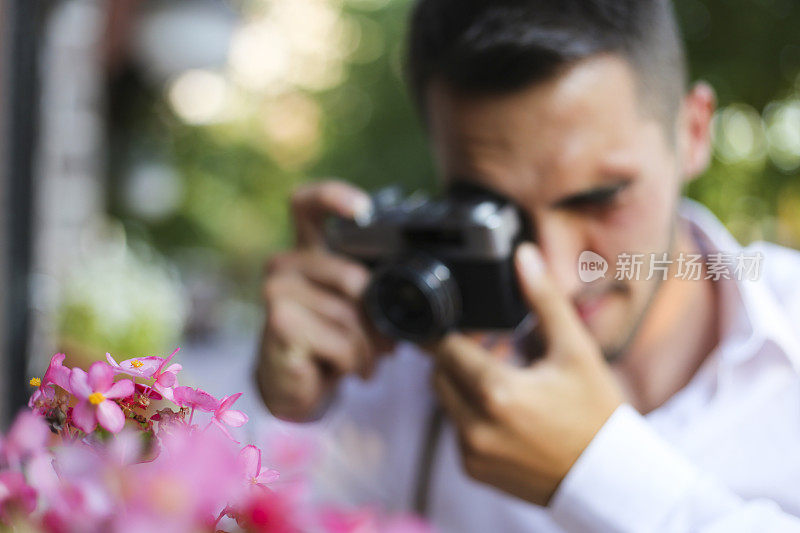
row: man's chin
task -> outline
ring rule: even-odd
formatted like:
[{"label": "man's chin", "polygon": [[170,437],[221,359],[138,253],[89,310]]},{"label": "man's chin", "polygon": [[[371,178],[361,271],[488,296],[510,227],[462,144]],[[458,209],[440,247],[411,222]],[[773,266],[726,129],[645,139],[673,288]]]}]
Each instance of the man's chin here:
[{"label": "man's chin", "polygon": [[603,352],[608,361],[617,360],[628,344],[633,328],[625,311],[624,299],[618,294],[612,293],[599,302],[596,307],[585,314],[578,312],[582,321]]}]

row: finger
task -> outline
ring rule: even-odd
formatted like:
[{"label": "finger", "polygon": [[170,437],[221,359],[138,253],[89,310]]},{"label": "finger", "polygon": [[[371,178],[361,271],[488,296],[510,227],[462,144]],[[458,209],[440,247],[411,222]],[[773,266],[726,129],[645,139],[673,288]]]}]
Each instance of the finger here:
[{"label": "finger", "polygon": [[585,329],[568,300],[555,285],[547,273],[544,263],[538,250],[531,243],[521,243],[516,251],[515,261],[520,288],[525,299],[532,310],[536,312],[543,332],[551,349],[560,347],[572,343],[586,335]]},{"label": "finger", "polygon": [[330,393],[334,380],[326,379],[318,365],[303,347],[287,345],[265,329],[262,347],[263,358],[258,366],[257,371],[259,391],[267,406],[274,415],[285,420],[306,421],[318,406],[322,397]]},{"label": "finger", "polygon": [[323,229],[324,219],[329,215],[336,215],[348,218],[355,218],[368,216],[372,208],[371,198],[363,191],[342,181],[331,180],[323,182],[305,185],[297,189],[292,196],[292,210],[298,246],[317,246],[323,244]]},{"label": "finger", "polygon": [[495,333],[477,332],[462,332],[463,335],[482,347],[498,359],[509,360],[513,352],[513,346],[509,337],[504,335],[500,335]]},{"label": "finger", "polygon": [[268,306],[272,302],[284,299],[291,299],[323,316],[327,320],[340,326],[347,331],[357,331],[361,326],[360,314],[351,301],[321,285],[315,283],[309,279],[294,272],[286,272],[273,275],[264,283],[263,294]]},{"label": "finger", "polygon": [[392,352],[397,348],[398,341],[385,335],[378,330],[372,320],[367,317],[366,313],[362,308],[361,313],[367,326],[368,335],[375,349],[378,354],[384,354]]},{"label": "finger", "polygon": [[362,315],[349,300],[345,300],[341,297],[324,289],[305,278],[294,274],[289,273],[275,276],[265,283],[265,299],[270,307],[275,302],[285,299],[292,300],[320,315],[325,321],[336,326],[360,347],[358,353],[360,358],[358,367],[360,376],[365,379],[370,376],[374,368],[377,349],[369,335],[369,330],[365,320]]},{"label": "finger", "polygon": [[433,385],[440,403],[457,427],[461,428],[473,426],[480,418],[478,412],[473,408],[468,400],[461,392],[446,373],[439,371],[434,371],[433,376]]},{"label": "finger", "polygon": [[273,257],[268,266],[268,277],[283,272],[290,272],[304,276],[317,283],[333,290],[354,302],[359,302],[362,295],[370,279],[370,272],[362,264],[319,250],[302,250]]},{"label": "finger", "polygon": [[469,400],[483,406],[491,392],[489,388],[494,379],[495,374],[499,371],[498,367],[499,363],[482,347],[463,335],[457,334],[450,334],[433,346],[437,367],[449,377]]},{"label": "finger", "polygon": [[367,358],[359,352],[362,348],[349,336],[314,312],[291,300],[283,300],[273,304],[269,311],[268,319],[271,333],[286,346],[297,346],[305,348],[314,358],[339,376],[360,371],[359,364]]}]

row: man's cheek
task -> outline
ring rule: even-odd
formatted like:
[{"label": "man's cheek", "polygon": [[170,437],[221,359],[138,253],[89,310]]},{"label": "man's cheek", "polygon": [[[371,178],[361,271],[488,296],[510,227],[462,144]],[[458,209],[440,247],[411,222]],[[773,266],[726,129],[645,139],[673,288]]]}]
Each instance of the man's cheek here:
[{"label": "man's cheek", "polygon": [[[644,205],[634,204],[627,204],[609,210],[594,228],[594,238],[597,243],[602,243],[600,247],[605,251],[601,253],[613,268],[620,254],[642,253],[651,251],[654,242],[661,234],[659,217]],[[614,272],[611,268],[612,277]]]},{"label": "man's cheek", "polygon": [[655,253],[667,251],[669,235],[677,199],[673,198],[667,187],[657,187],[654,180],[649,180],[645,183],[634,187],[630,194],[620,200],[617,206],[610,210],[604,219],[602,231],[606,234],[610,244],[620,252],[631,253]]}]

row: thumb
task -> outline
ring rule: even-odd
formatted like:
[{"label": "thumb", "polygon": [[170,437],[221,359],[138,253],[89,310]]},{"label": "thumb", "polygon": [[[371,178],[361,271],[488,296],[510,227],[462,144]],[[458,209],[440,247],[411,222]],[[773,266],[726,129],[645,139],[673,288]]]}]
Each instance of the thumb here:
[{"label": "thumb", "polygon": [[530,309],[536,313],[543,329],[548,347],[552,350],[575,345],[575,341],[585,338],[588,334],[569,301],[558,288],[549,276],[540,253],[534,245],[526,242],[518,246],[515,257],[515,263],[520,290]]}]

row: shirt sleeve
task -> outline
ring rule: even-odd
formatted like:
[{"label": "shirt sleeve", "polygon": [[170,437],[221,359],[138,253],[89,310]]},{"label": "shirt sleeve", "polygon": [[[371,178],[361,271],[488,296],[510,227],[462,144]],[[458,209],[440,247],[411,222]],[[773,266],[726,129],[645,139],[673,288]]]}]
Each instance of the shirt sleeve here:
[{"label": "shirt sleeve", "polygon": [[678,533],[691,532],[714,533],[800,531],[800,519],[783,512],[775,502],[766,499],[745,501],[715,479],[705,475],[654,432],[640,414],[627,404],[619,407],[601,429],[562,482],[550,505],[551,517],[568,532],[661,532]]}]

